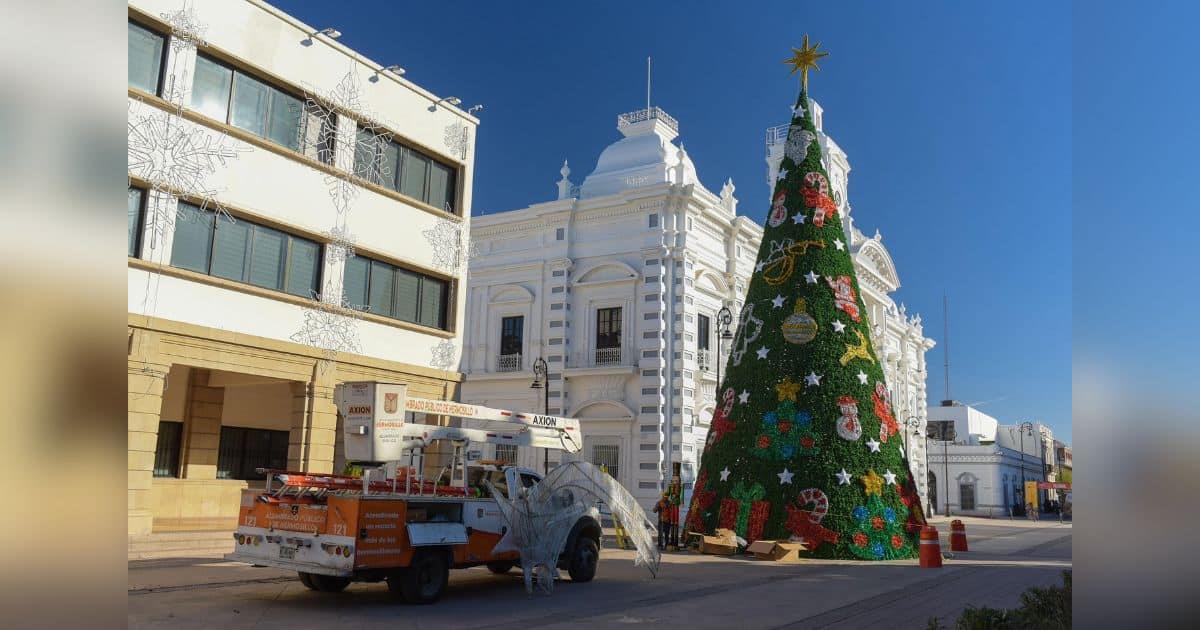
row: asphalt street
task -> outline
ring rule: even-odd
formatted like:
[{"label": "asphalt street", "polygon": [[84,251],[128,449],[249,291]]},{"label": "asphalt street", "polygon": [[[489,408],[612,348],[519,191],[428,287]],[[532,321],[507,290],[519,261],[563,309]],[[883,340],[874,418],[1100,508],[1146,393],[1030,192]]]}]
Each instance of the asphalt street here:
[{"label": "asphalt street", "polygon": [[[697,628],[925,628],[929,617],[938,616],[949,627],[965,606],[1015,607],[1024,588],[1059,583],[1062,570],[1071,568],[1071,523],[965,519],[971,551],[947,559],[942,569],[920,569],[915,560],[874,563],[811,560],[788,564],[684,553],[665,554],[657,578],[633,563],[633,552],[604,548],[598,575],[592,583],[574,584],[567,578],[558,582],[552,594],[525,595],[519,571],[499,577],[482,568],[452,571],[448,591],[442,601],[430,606],[407,605],[392,598],[385,584],[352,584],[343,594],[310,592],[291,573],[208,558],[131,562],[129,566],[128,621],[132,628],[462,628],[609,627],[633,624]],[[943,550],[949,550],[947,521],[939,519]]]}]

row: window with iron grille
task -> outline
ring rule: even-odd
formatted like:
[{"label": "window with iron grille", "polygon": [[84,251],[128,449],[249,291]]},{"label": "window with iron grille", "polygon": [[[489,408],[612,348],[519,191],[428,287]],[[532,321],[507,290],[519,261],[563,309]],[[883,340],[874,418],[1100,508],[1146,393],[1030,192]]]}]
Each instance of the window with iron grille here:
[{"label": "window with iron grille", "polygon": [[153,474],[154,477],[174,477],[178,475],[183,423],[172,421],[160,421],[158,431]]},{"label": "window with iron grille", "polygon": [[497,444],[495,447],[495,459],[508,464],[514,464],[517,460],[517,445],[509,444]]},{"label": "window with iron grille", "polygon": [[614,479],[619,479],[619,445],[593,445],[592,454],[592,464],[598,467],[603,465]]}]

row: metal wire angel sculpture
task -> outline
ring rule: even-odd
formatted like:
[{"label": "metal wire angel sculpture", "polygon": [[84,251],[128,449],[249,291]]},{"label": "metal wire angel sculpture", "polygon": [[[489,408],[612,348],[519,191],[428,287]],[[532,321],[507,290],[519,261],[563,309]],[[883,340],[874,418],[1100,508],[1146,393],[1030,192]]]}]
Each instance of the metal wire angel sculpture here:
[{"label": "metal wire angel sculpture", "polygon": [[653,576],[657,573],[660,562],[660,553],[654,541],[655,528],[641,507],[630,493],[607,473],[589,463],[576,461],[563,463],[532,487],[511,489],[513,497],[507,497],[488,482],[488,487],[499,506],[509,529],[497,544],[495,551],[519,551],[526,591],[532,593],[535,580],[539,590],[548,593],[552,591],[559,557],[575,522],[584,514],[595,510],[594,503],[599,500],[608,505],[614,517],[624,524],[637,553],[634,564],[645,564]]}]

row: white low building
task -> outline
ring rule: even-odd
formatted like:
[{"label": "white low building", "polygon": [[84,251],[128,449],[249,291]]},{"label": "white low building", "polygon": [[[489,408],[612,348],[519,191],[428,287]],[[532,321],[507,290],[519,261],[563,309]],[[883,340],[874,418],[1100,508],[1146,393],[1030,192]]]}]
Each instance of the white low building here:
[{"label": "white low building", "polygon": [[[1023,481],[1054,481],[1053,475],[1046,474],[1054,467],[1054,441],[1051,429],[1042,423],[1002,425],[996,419],[977,409],[954,401],[945,401],[942,405],[929,408],[928,415],[932,436],[949,436],[946,440],[930,439],[928,454],[928,482],[931,489],[930,500],[938,514],[945,514],[948,506],[950,513],[983,516],[1008,516],[1030,501],[1025,496]],[[1046,491],[1040,491],[1041,502],[1047,498]]]},{"label": "white low building", "polygon": [[[509,408],[541,409],[543,390],[531,389],[533,362],[541,356],[550,362],[549,410],[582,418],[586,460],[605,465],[648,506],[657,497],[667,476],[665,462],[681,463],[685,491],[689,491],[715,401],[719,337],[717,313],[723,305],[738,314],[756,259],[763,228],[747,216],[737,216],[733,183],[728,180],[717,195],[703,186],[683,145],[674,143],[679,125],[658,107],[620,115],[617,126],[623,138],[606,148],[581,186],[574,186],[564,163],[556,200],[473,219],[472,240],[477,254],[469,266],[463,401]],[[843,214],[878,349],[900,422],[911,421],[906,431],[914,456],[914,475],[924,496],[925,352],[934,345],[923,333],[919,316],[911,317],[890,296],[901,284],[881,236],[867,237],[852,224],[849,204],[842,201]],[[820,137],[838,200],[845,200],[849,163],[843,151],[822,132]],[[767,133],[768,184],[773,184],[786,132],[773,129]],[[542,455],[531,452],[522,464],[542,466]]]}]

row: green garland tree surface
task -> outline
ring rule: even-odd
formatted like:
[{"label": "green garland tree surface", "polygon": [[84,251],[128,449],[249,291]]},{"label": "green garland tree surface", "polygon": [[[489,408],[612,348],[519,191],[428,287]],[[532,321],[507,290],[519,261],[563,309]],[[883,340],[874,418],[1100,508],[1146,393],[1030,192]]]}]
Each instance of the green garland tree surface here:
[{"label": "green garland tree surface", "polygon": [[805,86],[798,99],[753,276],[745,300],[703,455],[688,515],[689,530],[709,532],[727,526],[746,539],[802,539],[813,556],[872,560],[916,557],[919,529],[925,521],[903,448],[903,436],[891,409],[883,371],[869,337],[870,327],[840,215],[841,209],[832,197]]}]

